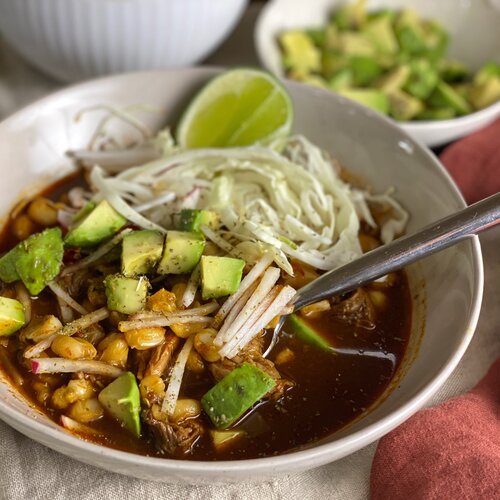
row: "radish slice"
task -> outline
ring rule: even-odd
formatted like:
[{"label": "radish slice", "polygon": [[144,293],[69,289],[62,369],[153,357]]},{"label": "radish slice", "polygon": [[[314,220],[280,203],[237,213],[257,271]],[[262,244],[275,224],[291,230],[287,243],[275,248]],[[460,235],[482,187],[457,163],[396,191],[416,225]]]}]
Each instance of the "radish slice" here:
[{"label": "radish slice", "polygon": [[103,434],[95,429],[74,420],[64,415],[61,415],[60,420],[60,425],[67,430],[73,433],[81,434],[86,435],[103,436]]}]

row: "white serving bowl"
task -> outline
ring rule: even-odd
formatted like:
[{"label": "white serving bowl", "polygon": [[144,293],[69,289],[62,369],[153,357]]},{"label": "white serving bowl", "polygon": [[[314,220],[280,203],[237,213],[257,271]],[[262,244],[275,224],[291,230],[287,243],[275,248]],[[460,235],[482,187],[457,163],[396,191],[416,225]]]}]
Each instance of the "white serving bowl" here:
[{"label": "white serving bowl", "polygon": [[[474,71],[480,68],[485,62],[492,61],[500,62],[500,0],[368,0],[367,6],[371,11],[383,8],[399,9],[412,8],[427,18],[437,19],[446,28],[450,35],[449,56],[465,63]],[[324,26],[331,12],[353,0],[273,0],[262,10],[255,28],[255,44],[261,64],[267,69],[281,78],[283,73],[279,48],[276,41],[279,34],[288,29]],[[500,101],[484,109],[465,116],[447,120],[398,122],[412,137],[431,147],[448,143],[472,132],[495,120],[500,114]]]},{"label": "white serving bowl", "polygon": [[[408,268],[413,301],[412,342],[394,389],[381,403],[360,419],[339,432],[301,450],[275,457],[227,462],[198,462],[144,457],[91,444],[72,436],[32,408],[4,382],[0,381],[0,418],[19,431],[53,449],[84,462],[129,475],[159,481],[181,481],[195,483],[222,481],[256,481],[276,475],[309,469],[338,459],[363,447],[397,426],[423,406],[453,371],[471,340],[480,310],[483,278],[481,253],[477,237]],[[28,195],[74,169],[65,154],[68,149],[77,149],[86,146],[99,117],[90,114],[77,123],[74,118],[78,110],[100,103],[123,106],[145,102],[162,111],[148,121],[151,126],[174,122],[192,94],[219,71],[208,67],[121,75],[89,82],[56,93],[23,109],[0,124],[0,214],[6,214],[21,195]],[[396,196],[410,212],[409,233],[466,205],[459,191],[436,158],[387,118],[332,93],[294,82],[286,82],[295,107],[295,131],[305,135],[330,152],[354,174],[362,177],[379,192],[394,185]]]},{"label": "white serving bowl", "polygon": [[248,0],[18,0],[0,0],[0,32],[17,51],[36,67],[59,80],[74,81],[102,75],[128,71],[145,70],[193,65],[205,58],[223,42],[237,24],[248,4]]}]

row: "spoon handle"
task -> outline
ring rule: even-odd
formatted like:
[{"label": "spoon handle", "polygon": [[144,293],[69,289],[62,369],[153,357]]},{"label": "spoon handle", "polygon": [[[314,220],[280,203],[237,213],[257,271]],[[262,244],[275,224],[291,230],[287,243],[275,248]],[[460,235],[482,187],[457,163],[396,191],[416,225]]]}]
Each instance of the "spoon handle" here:
[{"label": "spoon handle", "polygon": [[341,267],[326,273],[298,291],[293,302],[295,311],[314,302],[353,290],[367,283],[406,266],[427,256],[449,247],[479,232],[494,226],[500,222],[500,192],[460,211],[431,224],[414,234],[403,237],[369,252],[358,259]]}]

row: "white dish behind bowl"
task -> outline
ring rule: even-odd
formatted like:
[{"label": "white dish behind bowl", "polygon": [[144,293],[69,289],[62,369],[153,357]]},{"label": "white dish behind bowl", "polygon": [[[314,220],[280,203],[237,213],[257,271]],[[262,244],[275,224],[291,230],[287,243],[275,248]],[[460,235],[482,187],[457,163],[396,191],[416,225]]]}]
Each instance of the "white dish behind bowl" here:
[{"label": "white dish behind bowl", "polygon": [[[309,469],[338,459],[361,448],[391,430],[420,408],[436,391],[455,368],[471,339],[479,314],[482,290],[482,261],[478,242],[476,238],[423,261],[420,269],[414,266],[410,270],[412,293],[421,298],[415,306],[417,319],[414,330],[425,324],[425,334],[415,360],[390,396],[370,413],[340,432],[304,450],[270,458],[227,462],[194,462],[144,457],[114,450],[88,443],[70,435],[16,397],[6,383],[0,383],[0,417],[13,427],[45,445],[79,460],[113,471],[152,480],[198,483],[220,481],[255,481],[281,474]],[[0,124],[0,171],[3,181],[0,187],[0,214],[7,212],[27,185],[38,186],[71,170],[65,150],[84,146],[98,117],[89,115],[82,123],[74,123],[75,113],[89,105],[106,103],[120,106],[146,102],[163,110],[152,125],[171,122],[197,89],[218,71],[206,68],[131,74],[94,81],[59,92],[24,109]],[[391,185],[396,188],[396,196],[412,214],[409,232],[464,206],[464,202],[453,183],[434,157],[388,120],[373,112],[333,94],[297,83],[286,83],[296,107],[295,129],[335,155],[350,171],[363,177],[379,192]],[[421,277],[426,281],[427,309],[422,308]]]},{"label": "white dish behind bowl", "polygon": [[95,76],[128,71],[187,66],[200,61],[211,53],[231,32],[245,10],[248,0],[18,0],[0,0],[0,32],[17,51],[35,66],[52,76],[63,81],[77,81]]},{"label": "white dish behind bowl", "polygon": [[[436,18],[450,33],[449,56],[463,61],[474,71],[490,60],[500,63],[500,1],[494,0],[367,0],[367,7],[370,11],[385,8],[397,9],[412,8],[427,18]],[[276,40],[281,31],[297,28],[320,27],[325,25],[330,13],[341,6],[355,0],[311,0],[307,2],[300,0],[273,0],[262,11],[256,24],[254,40],[261,64],[274,74],[283,77],[280,53]],[[429,146],[433,147],[455,140],[488,124],[500,115],[500,101],[492,106],[466,116],[449,120],[433,121],[398,122],[411,136]]]}]

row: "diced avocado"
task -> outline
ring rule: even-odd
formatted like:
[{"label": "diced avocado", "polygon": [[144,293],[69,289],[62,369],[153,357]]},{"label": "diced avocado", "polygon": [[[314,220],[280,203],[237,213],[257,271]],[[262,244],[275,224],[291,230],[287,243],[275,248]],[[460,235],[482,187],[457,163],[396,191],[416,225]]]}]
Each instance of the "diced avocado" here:
[{"label": "diced avocado", "polygon": [[246,433],[242,430],[233,429],[235,430],[224,430],[226,431],[218,430],[210,430],[210,435],[211,435],[214,446],[219,449],[224,447],[238,439],[246,435]]},{"label": "diced avocado", "polygon": [[104,281],[108,309],[126,314],[133,314],[145,308],[148,290],[150,286],[148,281],[145,277],[135,278],[131,278],[120,275],[108,275]]},{"label": "diced avocado", "polygon": [[218,214],[212,211],[195,209],[183,209],[180,213],[177,228],[181,231],[196,232],[200,232],[202,225],[205,225],[214,230],[218,229],[220,225],[220,218]]},{"label": "diced avocado", "polygon": [[339,34],[339,46],[342,53],[348,56],[353,56],[357,55],[366,56],[374,56],[376,53],[376,48],[369,38],[364,33],[347,31]]},{"label": "diced avocado", "polygon": [[325,30],[319,29],[308,29],[307,31],[306,29],[306,34],[317,47],[322,47],[325,43]]},{"label": "diced avocado", "polygon": [[467,101],[450,86],[442,81],[437,84],[435,89],[429,98],[428,103],[433,107],[439,108],[440,107],[451,107],[460,115],[471,113],[471,108]]},{"label": "diced avocado", "polygon": [[337,51],[324,51],[322,55],[322,74],[327,78],[329,78],[338,72],[349,67],[350,63],[348,58]]},{"label": "diced avocado", "polygon": [[473,84],[469,91],[469,98],[475,109],[482,109],[500,100],[500,76],[493,76],[482,83]]},{"label": "diced avocado", "polygon": [[328,50],[339,51],[340,47],[339,30],[337,26],[333,24],[328,24],[325,31],[324,49]]},{"label": "diced avocado", "polygon": [[429,61],[434,62],[439,61],[444,55],[446,51],[448,43],[448,34],[441,24],[434,20],[427,20],[422,23],[424,38],[426,46],[426,50],[425,54]]},{"label": "diced avocado", "polygon": [[269,375],[253,365],[248,363],[244,363],[228,374],[206,393],[201,400],[202,407],[210,418],[216,428],[220,429],[224,429],[228,427],[238,419],[250,408],[271,390],[276,384],[275,380]]},{"label": "diced avocado", "polygon": [[20,280],[20,277],[17,271],[15,266],[19,252],[18,247],[15,247],[5,254],[0,258],[0,280],[6,283],[11,283]]},{"label": "diced avocado", "polygon": [[379,89],[387,93],[392,92],[396,90],[400,90],[405,84],[409,76],[411,71],[409,65],[401,65],[396,68],[380,77],[375,83],[374,86]]},{"label": "diced avocado", "polygon": [[288,31],[282,34],[279,39],[289,66],[295,71],[303,75],[319,71],[321,67],[321,59],[320,52],[309,37],[302,31]]},{"label": "diced avocado", "polygon": [[164,236],[158,231],[150,230],[140,230],[129,233],[123,238],[121,260],[121,269],[123,274],[128,277],[134,277],[138,275],[145,274],[152,272],[162,255],[163,251]]},{"label": "diced avocado", "polygon": [[399,43],[400,48],[404,51],[410,54],[420,54],[425,53],[427,46],[425,38],[425,34],[419,17],[413,10],[406,9],[401,12],[396,21],[395,26],[395,33]]},{"label": "diced avocado", "polygon": [[356,0],[355,2],[341,7],[333,14],[331,21],[340,29],[344,30],[356,28],[360,28],[366,22],[366,12],[365,8],[366,0]]},{"label": "diced avocado", "polygon": [[76,227],[70,230],[65,239],[65,243],[69,246],[80,247],[90,247],[96,245],[107,238],[113,235],[123,227],[127,222],[125,218],[121,215],[104,199],[87,215],[80,221]]},{"label": "diced avocado", "polygon": [[314,346],[326,351],[332,351],[333,347],[322,337],[316,332],[302,319],[295,314],[291,314],[287,319],[285,324],[285,328],[292,333],[303,342]]},{"label": "diced avocado", "polygon": [[455,92],[456,92],[464,99],[468,101],[469,99],[469,94],[470,88],[473,86],[469,83],[461,83],[457,84],[452,84],[451,86]]},{"label": "diced avocado", "polygon": [[488,79],[495,76],[500,77],[500,64],[493,62],[489,62],[484,65],[476,74],[474,78],[474,83],[478,84],[483,83]]},{"label": "diced avocado", "polygon": [[390,110],[390,115],[397,120],[402,121],[409,121],[423,111],[424,107],[422,101],[402,91],[398,90],[392,92],[389,94]]},{"label": "diced avocado", "polygon": [[22,327],[25,323],[25,314],[23,305],[19,301],[4,297],[0,297],[0,337],[8,336],[14,333]]},{"label": "diced avocado", "polygon": [[158,274],[182,274],[191,272],[198,263],[205,247],[205,239],[201,234],[189,232],[169,231],[167,234],[163,255],[157,269]]},{"label": "diced avocado", "polygon": [[100,403],[108,412],[113,417],[119,421],[121,425],[135,436],[140,437],[141,433],[140,412],[141,408],[140,401],[140,394],[135,377],[131,372],[126,372],[120,376],[102,390],[99,394],[98,399]]},{"label": "diced avocado", "polygon": [[424,120],[442,120],[454,118],[456,114],[455,110],[451,108],[427,108],[417,115],[415,119]]},{"label": "diced avocado", "polygon": [[16,270],[19,276],[28,290],[33,295],[38,295],[45,287],[50,282],[59,274],[62,262],[64,249],[61,231],[59,228],[49,228],[40,233],[34,234],[25,240],[19,243],[15,248],[15,264]]},{"label": "diced avocado", "polygon": [[389,101],[387,96],[382,91],[374,89],[344,89],[339,91],[339,94],[343,95],[343,96],[356,101],[377,111],[387,114],[389,110]]},{"label": "diced avocado", "polygon": [[88,201],[75,215],[73,218],[73,223],[75,224],[79,222],[92,212],[96,206],[96,203],[92,201]]},{"label": "diced avocado", "polygon": [[365,86],[370,85],[373,81],[377,79],[382,72],[382,69],[374,58],[366,56],[353,56],[351,59],[351,69],[353,73],[353,78],[354,86]]},{"label": "diced avocado", "polygon": [[423,58],[414,60],[410,64],[410,68],[411,70],[410,75],[404,87],[404,90],[414,97],[421,99],[426,99],[433,91],[439,80],[438,72],[430,65],[429,61]]},{"label": "diced avocado", "polygon": [[241,281],[243,270],[245,266],[245,261],[238,259],[228,257],[208,256],[201,256],[201,263],[202,296],[204,300],[211,298],[216,298],[221,297],[235,293],[238,289]]},{"label": "diced avocado", "polygon": [[460,82],[466,79],[469,75],[469,70],[467,66],[463,63],[459,61],[451,60],[443,60],[439,65],[439,69],[440,75],[443,80],[448,83],[453,83]]},{"label": "diced avocado", "polygon": [[363,31],[374,44],[379,52],[384,53],[394,54],[399,50],[398,42],[394,33],[391,19],[385,15],[385,17],[381,16],[370,21],[364,26]]},{"label": "diced avocado", "polygon": [[349,88],[352,84],[353,78],[353,72],[349,69],[346,68],[341,70],[332,76],[328,82],[328,86],[333,90],[337,91],[343,89]]}]

